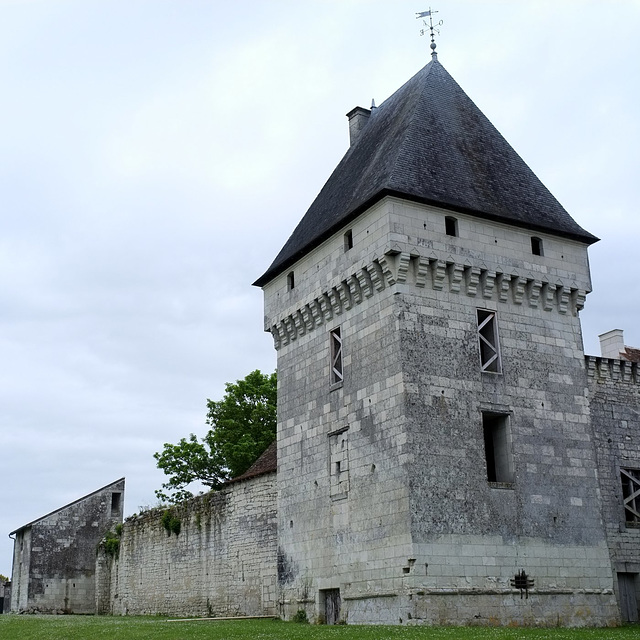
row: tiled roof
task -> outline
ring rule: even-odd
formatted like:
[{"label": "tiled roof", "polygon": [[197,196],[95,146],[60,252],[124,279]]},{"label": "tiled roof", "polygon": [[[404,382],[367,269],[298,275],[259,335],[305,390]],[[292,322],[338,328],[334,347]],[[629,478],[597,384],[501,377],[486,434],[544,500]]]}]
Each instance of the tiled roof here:
[{"label": "tiled roof", "polygon": [[625,346],[624,350],[620,354],[621,359],[626,360],[632,362],[636,362],[640,363],[640,349],[631,347]]},{"label": "tiled roof", "polygon": [[439,62],[432,61],[377,108],[373,109],[368,121],[270,267],[254,284],[261,287],[387,194],[402,198],[574,239],[590,244],[598,239],[578,225],[453,79]]},{"label": "tiled roof", "polygon": [[277,441],[274,440],[248,470],[243,474],[230,480],[230,483],[251,478],[268,473],[277,471]]}]

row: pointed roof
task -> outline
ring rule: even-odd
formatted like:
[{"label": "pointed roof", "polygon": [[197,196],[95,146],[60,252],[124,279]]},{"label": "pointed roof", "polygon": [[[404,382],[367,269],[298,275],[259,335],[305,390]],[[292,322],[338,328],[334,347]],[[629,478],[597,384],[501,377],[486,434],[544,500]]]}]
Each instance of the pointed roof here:
[{"label": "pointed roof", "polygon": [[51,516],[61,512],[97,494],[107,490],[124,491],[125,478],[123,477],[78,499],[40,517],[26,524],[11,532],[9,536],[19,532],[50,517]]},{"label": "pointed roof", "polygon": [[570,238],[589,244],[599,240],[578,225],[437,60],[433,60],[377,108],[372,109],[370,118],[270,267],[254,284],[261,287],[386,195],[390,195],[535,230]]}]

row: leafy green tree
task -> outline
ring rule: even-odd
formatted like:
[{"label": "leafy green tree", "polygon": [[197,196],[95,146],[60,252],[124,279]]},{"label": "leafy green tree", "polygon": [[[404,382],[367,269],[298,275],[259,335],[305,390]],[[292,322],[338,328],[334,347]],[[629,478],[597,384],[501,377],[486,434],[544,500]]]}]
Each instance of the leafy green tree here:
[{"label": "leafy green tree", "polygon": [[200,439],[192,433],[188,438],[183,438],[176,444],[165,443],[162,451],[154,454],[158,466],[169,478],[155,494],[161,501],[177,502],[194,495],[186,488],[192,483],[198,481],[214,490],[224,482],[245,472],[276,437],[276,413],[277,383],[276,372],[268,375],[256,370],[247,375],[244,379],[225,384],[226,392],[221,401],[206,400],[208,409],[206,421],[210,428],[206,435]]}]

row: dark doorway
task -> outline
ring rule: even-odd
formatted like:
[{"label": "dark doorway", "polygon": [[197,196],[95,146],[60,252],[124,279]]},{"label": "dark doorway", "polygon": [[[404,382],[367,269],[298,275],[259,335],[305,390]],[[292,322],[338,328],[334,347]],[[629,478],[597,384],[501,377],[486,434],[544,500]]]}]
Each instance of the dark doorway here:
[{"label": "dark doorway", "polygon": [[341,602],[339,589],[328,589],[326,590],[320,591],[324,601],[324,615],[326,624],[330,625],[334,625],[338,623],[340,619],[340,608]]},{"label": "dark doorway", "polygon": [[634,573],[630,573],[618,572],[619,599],[621,612],[621,617],[623,622],[638,622],[638,595],[637,590],[638,578],[638,574]]}]

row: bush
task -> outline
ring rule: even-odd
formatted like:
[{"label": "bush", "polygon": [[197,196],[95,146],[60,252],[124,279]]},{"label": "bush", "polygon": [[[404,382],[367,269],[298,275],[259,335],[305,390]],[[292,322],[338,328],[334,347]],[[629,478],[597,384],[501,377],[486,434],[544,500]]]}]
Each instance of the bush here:
[{"label": "bush", "polygon": [[179,518],[173,514],[171,510],[165,510],[162,517],[161,521],[163,526],[167,532],[168,537],[173,533],[179,535],[181,528],[181,522]]},{"label": "bush", "polygon": [[292,618],[291,621],[297,623],[302,623],[306,624],[308,623],[308,619],[306,611],[303,609],[299,609],[296,613]]}]

